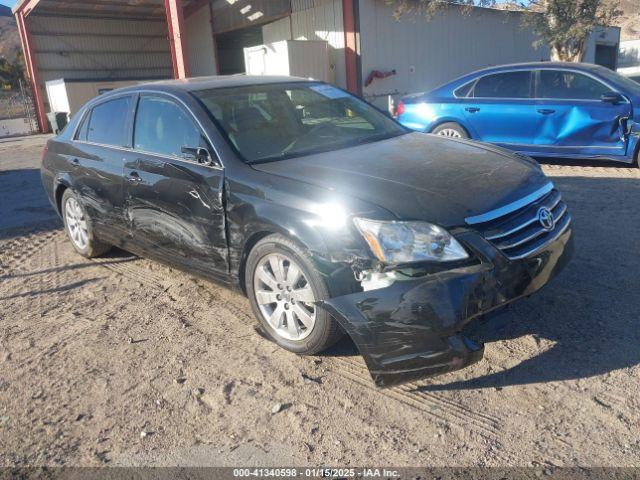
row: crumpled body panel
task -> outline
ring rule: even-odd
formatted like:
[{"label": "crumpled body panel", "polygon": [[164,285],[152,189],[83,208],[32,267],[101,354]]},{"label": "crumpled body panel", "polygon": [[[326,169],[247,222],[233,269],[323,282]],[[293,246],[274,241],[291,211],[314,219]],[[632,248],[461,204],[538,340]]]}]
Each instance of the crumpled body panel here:
[{"label": "crumpled body panel", "polygon": [[463,327],[474,318],[538,290],[563,268],[572,253],[571,228],[534,257],[511,262],[477,234],[469,232],[458,237],[479,254],[484,261],[475,265],[429,275],[413,280],[397,282],[386,288],[356,293],[326,300],[323,305],[339,322],[351,337],[363,357],[377,386],[384,387],[460,369],[480,360],[483,355],[483,347],[460,334]]}]

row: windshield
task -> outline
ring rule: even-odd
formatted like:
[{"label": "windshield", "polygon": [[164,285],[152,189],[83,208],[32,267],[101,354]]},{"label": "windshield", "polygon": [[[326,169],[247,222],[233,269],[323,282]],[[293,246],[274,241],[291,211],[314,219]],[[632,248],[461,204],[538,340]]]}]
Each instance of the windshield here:
[{"label": "windshield", "polygon": [[611,70],[604,68],[602,68],[597,71],[601,75],[606,79],[616,84],[623,89],[625,93],[633,95],[640,95],[640,84],[618,73]]},{"label": "windshield", "polygon": [[192,93],[201,101],[235,148],[247,163],[254,163],[281,159],[338,149],[388,138],[406,133],[406,129],[365,102],[335,87],[321,83],[300,82],[283,84],[268,84],[197,91]]}]

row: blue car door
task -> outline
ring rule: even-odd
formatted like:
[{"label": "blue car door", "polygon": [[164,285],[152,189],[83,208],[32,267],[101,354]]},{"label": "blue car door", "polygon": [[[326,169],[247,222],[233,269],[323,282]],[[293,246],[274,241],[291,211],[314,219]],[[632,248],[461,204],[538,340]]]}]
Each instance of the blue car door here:
[{"label": "blue car door", "polygon": [[537,118],[534,99],[532,98],[533,84],[533,73],[529,70],[517,70],[486,75],[479,78],[467,93],[466,98],[462,99],[462,105],[466,121],[470,128],[472,137],[477,140],[504,145],[511,148],[515,145],[524,145],[532,143],[536,130]]},{"label": "blue car door", "polygon": [[539,117],[539,128],[531,151],[556,155],[597,156],[621,156],[626,154],[627,141],[625,133],[626,120],[631,114],[631,103],[622,96],[618,102],[603,99],[603,94],[611,94],[613,89],[596,78],[581,72],[558,69],[542,69],[536,72],[536,110]]}]

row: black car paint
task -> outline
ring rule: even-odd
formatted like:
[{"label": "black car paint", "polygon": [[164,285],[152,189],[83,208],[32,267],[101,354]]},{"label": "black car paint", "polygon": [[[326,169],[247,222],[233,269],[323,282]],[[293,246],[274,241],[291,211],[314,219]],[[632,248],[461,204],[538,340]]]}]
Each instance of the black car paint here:
[{"label": "black car paint", "polygon": [[[237,78],[233,79],[158,83],[114,91],[90,102],[72,120],[63,133],[48,142],[41,169],[44,188],[58,210],[62,190],[69,187],[77,193],[93,221],[97,237],[142,256],[149,257],[242,290],[244,261],[253,243],[271,232],[293,237],[312,253],[319,271],[326,276],[332,298],[318,305],[332,313],[359,348],[377,385],[385,386],[461,368],[482,358],[482,348],[460,334],[465,324],[478,316],[539,289],[558,272],[570,256],[570,229],[558,240],[532,258],[511,262],[465,224],[464,219],[499,207],[523,197],[548,182],[536,164],[498,148],[413,133],[373,143],[304,157],[254,165],[243,163],[190,90],[264,82],[291,82],[290,78],[259,79]],[[215,165],[203,165],[184,159],[162,157],[132,150],[132,143],[116,148],[72,140],[83,113],[98,103],[122,95],[138,96],[146,94],[165,95],[193,114],[209,142]],[[338,203],[348,215],[385,220],[425,220],[446,227],[474,254],[472,260],[451,266],[424,265],[426,275],[381,289],[363,292],[354,274],[366,268],[395,268],[379,264],[352,224],[337,230],[320,229],[313,221],[320,207]],[[131,132],[133,108],[128,123]]]},{"label": "black car paint", "polygon": [[386,387],[463,368],[481,359],[484,347],[460,333],[470,321],[521,297],[530,295],[538,290],[562,269],[570,257],[573,247],[570,227],[558,239],[536,255],[518,262],[510,262],[477,233],[468,230],[455,236],[480,259],[480,263],[431,274],[423,278],[395,283],[387,288],[343,296],[326,301],[326,307],[342,324],[362,354],[377,386]]}]

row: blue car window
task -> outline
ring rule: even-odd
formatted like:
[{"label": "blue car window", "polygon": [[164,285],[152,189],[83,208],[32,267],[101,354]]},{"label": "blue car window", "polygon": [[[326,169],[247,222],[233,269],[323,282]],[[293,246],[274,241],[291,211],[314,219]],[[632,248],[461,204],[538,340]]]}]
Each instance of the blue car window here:
[{"label": "blue car window", "polygon": [[540,70],[537,92],[537,97],[543,99],[564,99],[587,100],[599,100],[602,94],[610,90],[609,88],[600,82],[588,76],[575,72],[559,70]]},{"label": "blue car window", "polygon": [[454,92],[454,95],[459,98],[465,98],[469,97],[472,91],[472,89],[475,83],[475,79],[474,81],[468,83],[462,86],[457,88]]},{"label": "blue car window", "polygon": [[476,98],[511,98],[515,99],[530,98],[531,88],[531,71],[513,71],[488,75],[480,78],[475,85],[472,96]]},{"label": "blue car window", "polygon": [[627,94],[640,96],[640,78],[636,77],[636,81],[634,81],[633,77],[629,78],[625,77],[618,73],[605,68],[598,68],[598,74],[606,80],[612,83],[622,90]]}]

